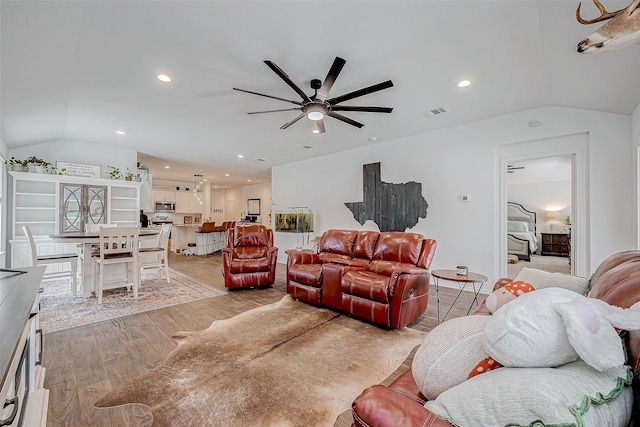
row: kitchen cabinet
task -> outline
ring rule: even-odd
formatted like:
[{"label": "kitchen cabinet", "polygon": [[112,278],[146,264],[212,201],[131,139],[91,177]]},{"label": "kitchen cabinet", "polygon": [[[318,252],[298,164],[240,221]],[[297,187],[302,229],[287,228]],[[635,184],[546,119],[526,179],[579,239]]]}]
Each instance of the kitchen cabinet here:
[{"label": "kitchen cabinet", "polygon": [[152,195],[153,193],[153,200],[154,202],[158,201],[163,202],[176,202],[176,191],[166,190],[153,190]]},{"label": "kitchen cabinet", "polygon": [[176,209],[176,213],[202,214],[202,205],[194,195],[194,193],[190,191],[176,191],[175,194]]}]

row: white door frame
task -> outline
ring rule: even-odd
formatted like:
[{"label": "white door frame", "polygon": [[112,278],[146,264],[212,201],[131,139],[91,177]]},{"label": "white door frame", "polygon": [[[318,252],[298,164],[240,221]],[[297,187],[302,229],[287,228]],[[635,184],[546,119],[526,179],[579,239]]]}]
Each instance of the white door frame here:
[{"label": "white door frame", "polygon": [[572,155],[572,227],[571,256],[572,274],[590,278],[590,255],[588,179],[587,173],[589,137],[588,132],[551,138],[511,144],[496,147],[496,175],[497,189],[496,226],[498,231],[494,248],[496,262],[494,267],[495,277],[506,277],[507,271],[507,196],[507,165],[515,162],[567,155]]}]

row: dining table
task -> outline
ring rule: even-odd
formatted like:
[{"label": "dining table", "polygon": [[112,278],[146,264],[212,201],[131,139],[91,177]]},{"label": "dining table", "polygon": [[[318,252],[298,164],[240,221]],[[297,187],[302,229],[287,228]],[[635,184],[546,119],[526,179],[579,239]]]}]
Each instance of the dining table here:
[{"label": "dining table", "polygon": [[[87,231],[85,232],[72,232],[48,235],[53,241],[59,243],[74,243],[80,245],[81,249],[80,257],[81,259],[81,271],[79,272],[78,283],[82,290],[82,296],[88,298],[95,294],[95,282],[94,278],[95,274],[94,270],[91,265],[92,261],[91,257],[92,247],[100,243],[100,231]],[[141,228],[139,234],[139,238],[141,246],[145,247],[147,242],[158,238],[160,232],[160,228]]]}]

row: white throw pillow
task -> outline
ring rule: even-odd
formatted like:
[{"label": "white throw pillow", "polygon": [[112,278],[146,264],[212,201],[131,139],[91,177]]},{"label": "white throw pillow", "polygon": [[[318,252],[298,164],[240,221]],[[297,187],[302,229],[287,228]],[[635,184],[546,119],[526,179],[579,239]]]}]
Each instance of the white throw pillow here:
[{"label": "white throw pillow", "polygon": [[629,367],[623,366],[600,372],[590,367],[582,359],[556,368],[500,368],[472,378],[442,393],[436,400],[427,402],[424,407],[457,426],[520,426],[543,425],[626,427],[630,418],[633,407],[633,393],[630,385],[633,377]]},{"label": "white throw pillow", "polygon": [[424,396],[431,400],[446,390],[467,380],[472,371],[481,361],[489,356],[486,352],[483,343],[483,332],[487,323],[492,317],[485,315],[470,315],[451,319],[438,325],[426,336],[424,341],[415,354],[412,364],[412,373],[418,387]]},{"label": "white throw pillow", "polygon": [[514,281],[523,281],[531,284],[537,289],[556,287],[570,290],[578,293],[582,295],[586,295],[589,289],[590,280],[584,277],[569,275],[561,273],[552,273],[532,268],[524,267],[515,278]]}]

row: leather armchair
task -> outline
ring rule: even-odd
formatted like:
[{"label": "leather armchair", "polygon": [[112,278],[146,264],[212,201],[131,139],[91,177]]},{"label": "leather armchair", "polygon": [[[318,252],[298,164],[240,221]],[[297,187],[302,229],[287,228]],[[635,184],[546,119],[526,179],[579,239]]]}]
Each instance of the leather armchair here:
[{"label": "leather armchair", "polygon": [[[375,385],[366,389],[352,404],[353,427],[389,427],[394,426],[451,427],[450,423],[438,417],[423,406],[427,399],[422,395],[413,378],[412,370],[408,369],[388,386]],[[640,251],[636,250],[614,254],[602,262],[591,278],[591,290],[588,297],[601,299],[612,305],[628,308],[640,300]],[[630,365],[634,372],[635,423],[640,413],[640,387],[638,383],[640,375],[640,331],[630,331],[626,337],[627,351]],[[510,279],[499,279],[493,289],[495,290],[509,283]],[[490,314],[485,306],[481,304],[474,314]]]},{"label": "leather armchair", "polygon": [[262,225],[243,225],[228,230],[227,245],[222,251],[223,261],[223,270],[225,286],[230,289],[238,289],[254,287],[266,287],[272,285],[275,281],[275,273],[278,248],[273,246],[273,231]]}]

